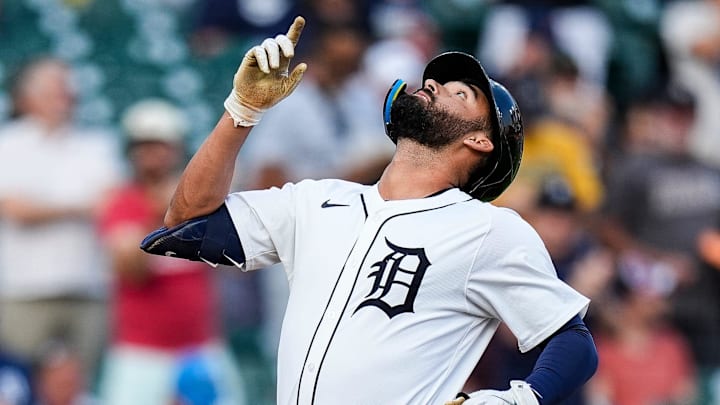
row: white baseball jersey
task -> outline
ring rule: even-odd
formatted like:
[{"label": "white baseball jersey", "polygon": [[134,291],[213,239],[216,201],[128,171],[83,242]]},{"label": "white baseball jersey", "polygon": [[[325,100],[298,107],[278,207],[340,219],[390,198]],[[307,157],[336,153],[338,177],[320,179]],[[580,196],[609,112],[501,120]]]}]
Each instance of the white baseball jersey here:
[{"label": "white baseball jersey", "polygon": [[282,260],[290,283],[290,293],[278,354],[278,405],[341,404],[363,405],[380,404],[441,404],[460,391],[501,321],[506,323],[518,339],[521,352],[527,351],[543,341],[578,313],[583,314],[590,301],[559,280],[544,245],[534,230],[513,211],[481,202],[455,188],[429,198],[383,201],[376,186],[365,186],[337,180],[303,181],[268,190],[243,192],[229,195],[226,202],[246,255],[247,269],[258,269]]}]

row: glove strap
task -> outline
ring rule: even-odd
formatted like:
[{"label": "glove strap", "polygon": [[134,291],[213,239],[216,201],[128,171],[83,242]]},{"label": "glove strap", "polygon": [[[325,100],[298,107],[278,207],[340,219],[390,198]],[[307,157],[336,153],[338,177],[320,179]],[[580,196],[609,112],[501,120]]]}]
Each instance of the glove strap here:
[{"label": "glove strap", "polygon": [[539,405],[538,396],[537,392],[531,388],[530,384],[522,380],[511,380],[510,383],[510,389],[518,402],[516,403],[519,405]]},{"label": "glove strap", "polygon": [[233,90],[226,99],[224,103],[224,107],[234,121],[234,127],[249,127],[257,125],[266,110],[252,107],[242,104],[237,98]]}]

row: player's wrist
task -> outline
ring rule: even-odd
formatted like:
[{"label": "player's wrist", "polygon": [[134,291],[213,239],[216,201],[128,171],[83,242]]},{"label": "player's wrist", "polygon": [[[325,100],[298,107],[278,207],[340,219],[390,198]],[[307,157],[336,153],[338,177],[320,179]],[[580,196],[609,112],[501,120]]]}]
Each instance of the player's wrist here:
[{"label": "player's wrist", "polygon": [[456,399],[452,401],[446,402],[446,405],[500,405],[504,404],[527,405],[540,405],[540,399],[543,397],[533,389],[530,384],[522,380],[511,380],[509,389],[504,391],[492,390],[481,390],[468,394],[459,393]]},{"label": "player's wrist", "polygon": [[519,402],[517,404],[524,405],[540,405],[540,400],[542,397],[531,385],[525,381],[521,380],[511,380],[510,383],[510,390],[514,395]]},{"label": "player's wrist", "polygon": [[266,109],[246,105],[239,100],[234,90],[234,88],[224,102],[225,109],[233,120],[234,126],[237,127],[249,127],[257,125],[260,121]]}]

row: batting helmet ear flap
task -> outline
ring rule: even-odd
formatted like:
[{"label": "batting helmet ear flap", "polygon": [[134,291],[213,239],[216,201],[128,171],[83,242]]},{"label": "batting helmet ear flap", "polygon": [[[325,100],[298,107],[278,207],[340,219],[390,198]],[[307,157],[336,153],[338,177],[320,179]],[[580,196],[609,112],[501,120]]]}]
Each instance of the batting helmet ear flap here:
[{"label": "batting helmet ear flap", "polygon": [[493,141],[495,148],[492,152],[485,166],[472,175],[471,180],[464,188],[467,193],[482,201],[491,201],[498,197],[510,184],[514,179],[519,169],[522,157],[524,140],[522,119],[518,105],[507,89],[498,82],[490,79],[491,99],[494,105],[497,118],[496,124],[497,128],[493,135]]},{"label": "batting helmet ear flap", "polygon": [[397,135],[393,133],[392,129],[391,116],[391,110],[393,102],[396,100],[400,93],[404,91],[407,87],[407,83],[400,79],[396,79],[387,94],[383,106],[383,114],[385,131],[387,136],[395,143],[397,142]]}]

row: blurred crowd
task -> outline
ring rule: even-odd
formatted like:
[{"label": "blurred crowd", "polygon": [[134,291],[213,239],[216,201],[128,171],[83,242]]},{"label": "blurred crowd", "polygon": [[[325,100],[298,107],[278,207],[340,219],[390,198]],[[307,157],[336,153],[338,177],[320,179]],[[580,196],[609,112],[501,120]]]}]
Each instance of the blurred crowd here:
[{"label": "blurred crowd", "polygon": [[[309,21],[295,59],[310,66],[296,92],[266,114],[242,150],[233,189],[267,188],[306,178],[341,178],[372,185],[394,152],[385,136],[381,114],[383,98],[396,77],[418,88],[426,61],[443,50],[461,50],[477,55],[491,76],[507,86],[519,101],[525,125],[525,150],[518,178],[494,204],[514,208],[537,229],[552,258],[560,278],[593,300],[586,319],[598,346],[601,364],[594,378],[564,405],[719,405],[720,397],[720,0],[514,0],[0,0],[0,405],[78,405],[83,404],[152,405],[273,404],[275,352],[287,297],[287,280],[281,266],[250,272],[143,254],[137,247],[144,236],[160,225],[181,168],[221,112],[235,69],[248,46],[284,31],[297,13]],[[465,389],[505,388],[509,379],[524,378],[531,370],[538,352],[520,354],[513,334],[501,327]]]}]

